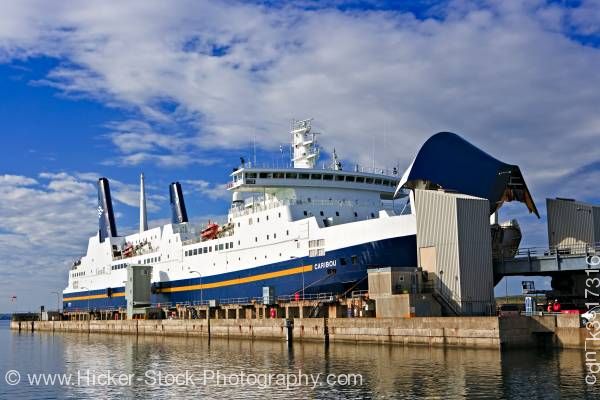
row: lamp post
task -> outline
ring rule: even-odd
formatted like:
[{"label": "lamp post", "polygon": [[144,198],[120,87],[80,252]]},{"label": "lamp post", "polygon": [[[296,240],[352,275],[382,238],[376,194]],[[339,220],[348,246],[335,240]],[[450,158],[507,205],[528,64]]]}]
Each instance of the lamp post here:
[{"label": "lamp post", "polygon": [[61,313],[60,312],[60,301],[59,292],[55,291],[50,292],[53,294],[56,294],[57,298],[57,312]]},{"label": "lamp post", "polygon": [[199,271],[193,270],[188,272],[190,272],[190,274],[197,273],[200,279],[200,305],[202,305],[203,301],[202,283],[202,275]]}]

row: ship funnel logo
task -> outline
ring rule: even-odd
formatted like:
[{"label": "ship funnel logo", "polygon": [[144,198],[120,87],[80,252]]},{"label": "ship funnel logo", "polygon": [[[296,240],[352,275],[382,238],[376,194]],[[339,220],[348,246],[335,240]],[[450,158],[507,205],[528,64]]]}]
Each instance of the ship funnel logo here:
[{"label": "ship funnel logo", "polygon": [[99,205],[97,209],[98,217],[99,218],[101,218],[103,213],[104,213],[104,211],[102,207],[100,206]]}]

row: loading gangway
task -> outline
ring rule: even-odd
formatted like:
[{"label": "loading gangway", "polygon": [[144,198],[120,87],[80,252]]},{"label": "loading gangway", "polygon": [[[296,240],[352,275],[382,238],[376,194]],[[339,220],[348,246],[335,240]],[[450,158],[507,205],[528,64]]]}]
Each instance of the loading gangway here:
[{"label": "loading gangway", "polygon": [[560,272],[582,272],[587,269],[600,269],[600,243],[594,244],[585,244],[570,246],[563,246],[552,248],[544,248],[536,247],[513,249],[506,249],[500,254],[494,254],[493,258],[494,278],[496,283],[500,281],[503,276],[527,275],[550,275]]}]

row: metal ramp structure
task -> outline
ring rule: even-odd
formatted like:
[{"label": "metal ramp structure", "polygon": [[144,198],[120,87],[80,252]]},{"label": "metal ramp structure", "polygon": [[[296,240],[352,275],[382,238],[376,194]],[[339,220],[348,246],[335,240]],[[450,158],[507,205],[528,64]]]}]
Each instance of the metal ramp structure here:
[{"label": "metal ramp structure", "polygon": [[494,280],[496,284],[505,276],[551,275],[555,273],[564,272],[583,272],[590,269],[600,269],[600,242],[593,245],[580,245],[567,248],[526,248],[518,249],[514,254],[514,249],[508,252],[516,255],[495,254],[493,258]]}]

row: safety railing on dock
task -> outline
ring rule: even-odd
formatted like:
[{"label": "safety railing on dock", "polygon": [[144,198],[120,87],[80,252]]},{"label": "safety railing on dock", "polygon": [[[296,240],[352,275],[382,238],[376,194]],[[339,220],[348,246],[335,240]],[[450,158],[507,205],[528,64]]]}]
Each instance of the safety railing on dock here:
[{"label": "safety railing on dock", "polygon": [[494,258],[526,258],[537,257],[560,256],[569,256],[596,255],[600,254],[600,242],[588,244],[584,243],[569,245],[562,245],[551,247],[537,247],[515,248],[505,248],[499,251],[494,251]]},{"label": "safety railing on dock", "polygon": [[319,293],[311,294],[313,293],[304,294],[300,293],[288,295],[277,296],[277,300],[285,302],[294,301],[317,300],[329,300],[333,301],[335,299],[333,292],[328,292],[324,293]]}]

